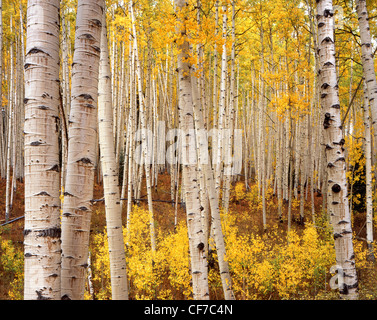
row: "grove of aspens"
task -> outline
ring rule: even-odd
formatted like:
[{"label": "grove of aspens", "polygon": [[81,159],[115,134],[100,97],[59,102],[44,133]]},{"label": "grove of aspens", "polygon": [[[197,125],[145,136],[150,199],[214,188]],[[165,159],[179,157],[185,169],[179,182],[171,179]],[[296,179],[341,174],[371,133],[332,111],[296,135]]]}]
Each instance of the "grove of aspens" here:
[{"label": "grove of aspens", "polygon": [[377,0],[71,0],[0,0],[0,300],[377,300],[377,273],[375,240],[377,199],[377,61]]}]

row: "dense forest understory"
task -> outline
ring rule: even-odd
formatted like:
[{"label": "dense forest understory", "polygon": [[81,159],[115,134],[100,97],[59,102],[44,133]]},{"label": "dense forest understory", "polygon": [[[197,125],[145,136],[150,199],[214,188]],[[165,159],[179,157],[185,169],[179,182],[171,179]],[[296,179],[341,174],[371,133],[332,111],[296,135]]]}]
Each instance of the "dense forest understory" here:
[{"label": "dense forest understory", "polygon": [[34,300],[167,299],[184,300],[377,299],[377,280],[375,239],[377,194],[377,89],[376,66],[377,2],[373,0],[125,0],[0,0],[0,299]]},{"label": "dense forest understory", "polygon": [[[330,279],[336,274],[329,271],[334,264],[333,241],[327,215],[323,211],[323,198],[320,192],[315,194],[316,228],[312,227],[311,216],[306,217],[304,225],[300,221],[300,212],[297,200],[292,209],[293,233],[291,245],[287,236],[287,223],[288,205],[285,206],[282,219],[277,215],[277,197],[271,189],[267,201],[268,212],[267,216],[268,230],[263,230],[261,200],[256,190],[245,192],[242,182],[238,182],[238,191],[233,186],[231,192],[229,238],[226,246],[232,251],[231,274],[236,283],[235,291],[237,299],[321,299],[338,299],[337,290],[330,287]],[[141,247],[140,251],[130,249],[130,292],[129,299],[192,299],[192,290],[190,286],[190,270],[188,256],[187,230],[179,230],[179,234],[160,246],[161,252],[168,249],[175,251],[169,254],[171,261],[159,262],[160,266],[152,266],[150,245],[140,246],[144,239],[149,237],[148,221],[146,214],[148,207],[145,201],[140,201],[137,219],[141,218],[133,234],[139,236],[144,234],[144,238],[136,240],[133,244]],[[0,267],[1,283],[0,300],[23,299],[23,240],[24,220],[21,219],[1,227],[1,256]],[[86,285],[85,299],[111,299],[111,290],[105,232],[105,209],[103,201],[99,201],[93,206],[94,213],[91,224],[90,250],[91,254],[91,268]],[[373,300],[377,299],[377,269],[375,263],[367,260],[367,254],[365,222],[365,211],[354,211],[353,223],[354,241],[360,286],[360,299]],[[185,210],[179,203],[177,211],[170,202],[169,192],[170,178],[167,173],[160,175],[158,187],[153,191],[153,198],[162,201],[155,203],[155,220],[157,232],[163,238],[176,233],[176,216],[178,224],[186,226]],[[218,265],[214,251],[209,264],[213,274],[210,283],[210,294],[212,300],[222,300],[224,297],[218,275]],[[23,216],[23,183],[20,183],[15,199],[10,220]],[[103,196],[103,185],[96,179],[94,190],[94,198],[100,200]],[[305,203],[305,213],[311,213],[311,201]],[[6,181],[1,179],[0,190],[4,191]],[[122,221],[126,221],[126,213],[123,209]],[[92,286],[90,291],[89,278]],[[280,258],[276,258],[279,251]]]}]

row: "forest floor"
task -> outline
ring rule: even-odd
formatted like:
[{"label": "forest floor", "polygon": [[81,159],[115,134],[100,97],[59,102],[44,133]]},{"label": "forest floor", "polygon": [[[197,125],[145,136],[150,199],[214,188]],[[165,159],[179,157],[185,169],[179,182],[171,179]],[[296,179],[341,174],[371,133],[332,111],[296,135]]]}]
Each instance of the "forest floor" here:
[{"label": "forest floor", "polygon": [[[179,222],[186,219],[185,209],[178,205],[177,211],[170,202],[170,176],[166,174],[160,174],[158,177],[158,184],[156,188],[153,188],[153,199],[162,201],[155,201],[153,205],[156,224],[160,230],[169,231],[174,231],[175,213]],[[238,229],[240,233],[245,234],[253,233],[261,235],[266,232],[263,231],[262,214],[261,206],[250,207],[246,200],[237,201],[233,187],[230,207],[230,211],[242,214],[243,218],[239,221]],[[24,218],[7,225],[0,227],[0,240],[11,240],[13,244],[23,252],[23,240]],[[287,204],[284,205],[283,220],[278,220],[277,205],[277,198],[273,194],[267,202],[267,225],[277,227],[278,231],[285,234],[287,231]],[[103,232],[106,223],[104,205],[103,201],[94,202],[93,211],[97,213],[92,215],[91,228],[91,232],[96,233]],[[18,181],[16,191],[14,195],[14,204],[12,208],[10,220],[24,216],[24,202],[23,183]],[[367,279],[363,285],[369,287],[369,291],[376,292],[377,298],[377,270],[375,265],[373,268],[359,272],[359,282],[363,279]],[[353,212],[353,226],[354,234],[361,238],[365,238],[365,213]],[[9,299],[9,279],[2,276],[4,273],[3,267],[0,263],[0,300],[4,300]],[[5,211],[5,179],[0,179],[0,224],[4,223]],[[304,226],[299,223],[299,206],[297,204],[292,206],[292,227],[299,233],[304,230]],[[94,199],[103,199],[103,189],[101,184],[95,179],[94,194]],[[315,193],[315,206],[317,215],[320,215],[322,211],[322,195]],[[306,221],[311,221],[313,217],[309,216],[311,211],[310,194],[308,194],[305,203],[305,207]],[[146,192],[144,188],[141,193],[141,198],[146,199]],[[147,204],[145,200],[139,204],[147,209]],[[123,213],[123,221],[126,221],[125,207]]]}]

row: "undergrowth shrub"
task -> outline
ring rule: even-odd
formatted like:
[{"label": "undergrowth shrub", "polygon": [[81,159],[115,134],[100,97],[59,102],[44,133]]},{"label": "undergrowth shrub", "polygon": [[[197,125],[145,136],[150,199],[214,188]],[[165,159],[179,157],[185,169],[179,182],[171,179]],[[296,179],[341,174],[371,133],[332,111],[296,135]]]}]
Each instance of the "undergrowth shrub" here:
[{"label": "undergrowth shrub", "polygon": [[9,288],[8,294],[9,300],[23,300],[23,279],[24,263],[23,254],[22,250],[15,246],[11,240],[0,239],[0,261],[1,265],[0,267],[1,273],[0,275],[2,284],[7,283]]}]

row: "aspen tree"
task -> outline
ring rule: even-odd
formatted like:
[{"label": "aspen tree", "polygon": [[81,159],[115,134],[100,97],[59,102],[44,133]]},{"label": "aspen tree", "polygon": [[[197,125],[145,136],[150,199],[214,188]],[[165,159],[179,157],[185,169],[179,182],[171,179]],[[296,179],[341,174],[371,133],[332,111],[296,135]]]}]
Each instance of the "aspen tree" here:
[{"label": "aspen tree", "polygon": [[62,216],[62,286],[61,291],[62,299],[80,300],[84,297],[89,241],[89,237],[93,195],[94,173],[96,162],[97,128],[97,111],[98,81],[102,16],[104,9],[104,1],[78,0],[77,11],[75,41],[72,70],[71,93],[71,106],[68,136],[69,140],[68,147],[67,173]]},{"label": "aspen tree", "polygon": [[363,68],[363,72],[367,86],[368,99],[370,100],[371,115],[373,127],[374,140],[377,141],[377,83],[375,70],[374,65],[374,59],[372,51],[371,34],[370,35],[369,21],[366,3],[366,0],[356,0],[356,9],[358,16],[359,25],[361,42],[361,54]]},{"label": "aspen tree", "polygon": [[373,248],[373,203],[372,180],[372,150],[370,121],[369,98],[368,100],[366,80],[364,80],[364,103],[362,106],[364,117],[364,125],[365,139],[364,148],[366,164],[365,166],[366,180],[366,228],[367,242],[368,252],[367,259],[371,261],[375,260]]},{"label": "aspen tree", "polygon": [[[151,147],[151,141],[149,140],[147,145],[146,127],[147,129],[146,118],[146,111],[145,98],[142,89],[141,69],[140,62],[138,54],[138,47],[136,29],[135,25],[135,21],[132,0],[129,7],[130,11],[132,24],[133,40],[133,47],[135,54],[137,84],[138,89],[139,101],[141,133],[142,146],[141,155],[141,164],[144,163],[145,172],[145,176],[147,191],[148,202],[148,206],[150,217],[150,232],[152,251],[155,252],[156,244],[154,222],[154,218],[152,198],[151,182],[150,171],[150,164],[149,151]],[[139,178],[141,178],[143,165],[140,165]],[[141,179],[139,180],[141,183]]]},{"label": "aspen tree", "polygon": [[59,176],[60,172],[59,161],[58,128],[59,88],[59,1],[55,0],[51,1],[29,0],[27,11],[27,32],[25,66],[25,168],[25,191],[24,264],[24,300],[60,300],[60,278],[61,250],[60,240],[61,232],[60,221]]},{"label": "aspen tree", "polygon": [[219,264],[219,268],[224,294],[225,300],[234,300],[235,298],[232,288],[232,283],[229,271],[229,266],[226,257],[226,251],[223,232],[222,230],[218,196],[216,192],[214,180],[214,175],[208,154],[208,145],[203,141],[208,141],[204,130],[204,123],[202,111],[200,104],[200,100],[197,87],[197,80],[195,75],[191,75],[193,102],[193,106],[195,126],[195,132],[197,140],[198,158],[198,162],[202,163],[201,165],[204,176],[205,187],[208,191],[208,194],[211,211],[212,221],[212,227]]},{"label": "aspen tree", "polygon": [[[213,65],[213,95],[212,93],[213,121],[212,126],[216,131],[218,120],[217,122],[218,104],[218,84],[218,62],[217,41],[214,42]],[[218,33],[219,10],[219,0],[216,0],[215,5],[215,37],[217,37]],[[213,159],[217,158],[216,157],[217,143],[217,136],[216,134],[212,136],[212,149]],[[215,165],[216,161],[213,161],[212,165]]]},{"label": "aspen tree", "polygon": [[189,62],[190,50],[185,21],[188,8],[185,0],[175,0],[176,12],[178,19],[176,28],[178,36],[180,39],[178,46],[178,65],[179,87],[178,105],[179,111],[179,125],[182,130],[180,152],[182,160],[182,180],[186,207],[191,269],[193,292],[194,300],[209,299],[208,275],[207,254],[204,249],[205,247],[204,233],[202,227],[200,209],[199,192],[196,166],[192,163],[193,159],[197,159],[196,152],[196,148],[192,148],[192,143],[195,142],[194,132],[192,86],[190,72],[191,67]]},{"label": "aspen tree", "polygon": [[319,0],[317,3],[317,18],[320,71],[321,97],[321,103],[323,110],[323,121],[327,167],[327,175],[328,187],[326,191],[328,196],[328,209],[333,229],[335,242],[336,260],[338,266],[342,269],[343,279],[339,283],[339,292],[341,297],[347,299],[357,299],[358,295],[358,282],[355,265],[355,261],[352,240],[351,214],[349,210],[347,188],[346,171],[344,153],[344,140],[342,136],[342,131],[340,115],[340,102],[339,102],[335,55],[333,5],[331,0]]},{"label": "aspen tree", "polygon": [[[11,196],[10,192],[11,184],[11,152],[12,138],[12,134],[14,123],[13,89],[14,83],[14,72],[13,57],[14,55],[13,38],[12,36],[10,47],[10,80],[9,91],[8,114],[8,131],[7,138],[6,169],[6,187],[5,216],[5,220],[8,221],[10,216],[11,204]],[[10,20],[11,30],[12,31],[13,20],[11,16]]]},{"label": "aspen tree", "polygon": [[113,300],[128,300],[128,289],[125,254],[124,247],[124,240],[122,230],[122,208],[120,202],[120,192],[118,184],[118,166],[116,161],[114,141],[113,137],[111,87],[111,80],[107,38],[106,15],[104,12],[102,23],[101,48],[98,93],[98,120],[99,140],[101,155],[101,159],[103,178],[105,205],[110,265],[111,289]]},{"label": "aspen tree", "polygon": [[262,195],[262,211],[263,229],[267,231],[266,204],[266,199],[265,195],[266,187],[265,161],[265,100],[264,71],[264,31],[261,23],[260,30],[260,38],[261,44],[260,61],[261,65],[260,76],[259,116],[259,139],[260,147],[259,165],[260,177],[258,181],[259,188],[261,188]]},{"label": "aspen tree", "polygon": [[228,128],[225,142],[226,146],[224,152],[224,174],[223,197],[223,203],[222,205],[226,213],[229,209],[230,187],[232,171],[232,167],[231,160],[234,142],[233,140],[234,138],[233,134],[234,130],[234,121],[235,107],[236,97],[235,68],[235,47],[236,43],[235,28],[235,3],[236,2],[232,1],[232,40],[231,57],[230,90],[227,130]]},{"label": "aspen tree", "polygon": [[61,200],[63,205],[64,197],[64,190],[66,174],[67,153],[68,145],[67,127],[69,111],[70,111],[70,87],[69,83],[70,81],[68,61],[69,50],[68,47],[68,28],[66,20],[66,14],[63,9],[62,20],[61,19],[62,27],[62,46],[61,50],[62,58],[62,73],[61,77],[62,81],[61,83],[62,89],[62,113],[61,117],[62,129],[62,145],[61,149],[62,154],[61,167]]},{"label": "aspen tree", "polygon": [[228,66],[227,57],[227,20],[228,22],[227,13],[227,6],[225,3],[222,7],[223,15],[222,34],[223,44],[222,48],[221,65],[221,70],[220,91],[218,113],[217,127],[216,138],[216,156],[214,165],[215,171],[215,175],[216,189],[219,197],[220,196],[220,192],[222,177],[222,161],[224,154],[223,150],[224,140],[225,119],[226,109],[226,90],[227,92],[226,83]]}]

